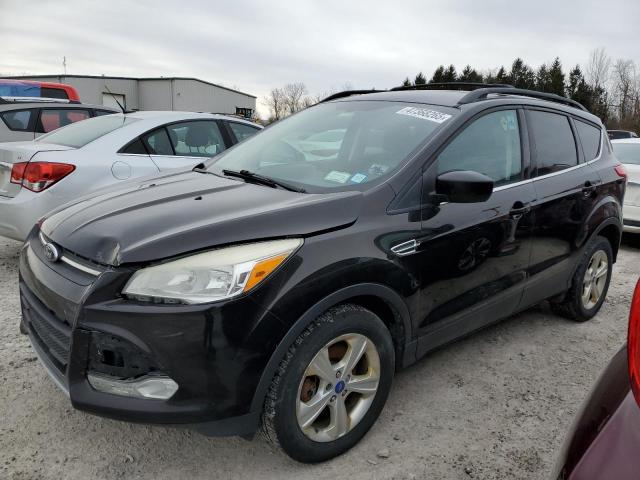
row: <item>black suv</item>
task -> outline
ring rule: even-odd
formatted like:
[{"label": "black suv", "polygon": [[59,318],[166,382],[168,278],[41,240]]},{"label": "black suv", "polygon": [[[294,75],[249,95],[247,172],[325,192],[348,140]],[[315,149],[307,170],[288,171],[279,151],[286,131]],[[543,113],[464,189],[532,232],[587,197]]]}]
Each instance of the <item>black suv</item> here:
[{"label": "black suv", "polygon": [[361,439],[383,410],[395,372],[438,347],[547,299],[563,315],[581,322],[595,316],[605,298],[622,231],[621,210],[626,174],[614,157],[602,123],[576,103],[560,97],[499,86],[479,89],[468,85],[468,91],[401,88],[382,92],[344,92],[271,126],[259,134],[188,172],[174,173],[89,198],[54,213],[32,231],[20,258],[20,289],[23,312],[22,326],[44,366],[78,409],[120,420],[188,426],[207,434],[252,436],[260,428],[292,457],[303,462],[323,461],[346,451]]}]

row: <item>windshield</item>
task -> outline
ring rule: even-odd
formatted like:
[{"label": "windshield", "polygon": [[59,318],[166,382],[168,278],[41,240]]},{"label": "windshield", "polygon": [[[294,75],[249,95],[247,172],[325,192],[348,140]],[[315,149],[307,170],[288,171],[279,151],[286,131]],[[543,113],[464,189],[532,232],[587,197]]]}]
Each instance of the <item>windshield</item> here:
[{"label": "windshield", "polygon": [[364,184],[387,177],[407,160],[410,153],[431,136],[438,127],[452,117],[456,110],[447,107],[380,101],[348,101],[322,104],[305,110],[274,125],[215,159],[207,168],[213,173],[222,174],[224,170],[245,170],[313,190],[325,190]]},{"label": "windshield", "polygon": [[139,120],[136,118],[117,114],[115,115],[104,115],[97,117],[70,124],[38,138],[36,141],[72,147],[75,148],[80,148],[112,131]]},{"label": "windshield", "polygon": [[614,151],[615,155],[620,162],[628,164],[633,164],[640,165],[640,143],[623,143],[613,142],[612,144]]}]

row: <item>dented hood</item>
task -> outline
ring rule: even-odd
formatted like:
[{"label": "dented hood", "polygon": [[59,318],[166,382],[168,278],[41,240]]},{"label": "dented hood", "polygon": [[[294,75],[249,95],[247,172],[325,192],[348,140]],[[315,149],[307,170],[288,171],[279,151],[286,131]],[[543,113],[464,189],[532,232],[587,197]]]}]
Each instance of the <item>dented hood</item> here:
[{"label": "dented hood", "polygon": [[185,172],[145,182],[137,182],[116,190],[110,190],[76,202],[50,215],[41,227],[45,235],[65,249],[100,263],[116,266],[127,263],[144,263],[225,244],[288,236],[303,236],[352,224],[357,218],[362,202],[362,194],[358,192],[345,192],[326,194],[304,194],[258,185],[198,172]]}]

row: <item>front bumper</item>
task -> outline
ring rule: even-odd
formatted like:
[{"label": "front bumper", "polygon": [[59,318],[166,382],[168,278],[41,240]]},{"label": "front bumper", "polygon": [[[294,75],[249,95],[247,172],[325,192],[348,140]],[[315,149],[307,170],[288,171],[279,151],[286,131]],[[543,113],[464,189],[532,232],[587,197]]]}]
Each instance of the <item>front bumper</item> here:
[{"label": "front bumper", "polygon": [[[280,321],[248,297],[213,305],[153,305],[137,303],[121,298],[119,293],[131,274],[130,270],[119,270],[93,265],[102,272],[97,277],[74,270],[71,266],[59,262],[52,264],[45,260],[39,241],[30,238],[23,248],[20,261],[20,284],[24,326],[40,361],[58,386],[67,393],[74,407],[94,414],[127,421],[189,427],[210,435],[252,435],[258,427],[261,412],[250,410],[261,375],[276,344],[273,334],[282,328]],[[90,372],[115,378],[134,378],[160,373],[173,379],[180,387],[169,400],[134,398],[96,391],[86,378]]]}]

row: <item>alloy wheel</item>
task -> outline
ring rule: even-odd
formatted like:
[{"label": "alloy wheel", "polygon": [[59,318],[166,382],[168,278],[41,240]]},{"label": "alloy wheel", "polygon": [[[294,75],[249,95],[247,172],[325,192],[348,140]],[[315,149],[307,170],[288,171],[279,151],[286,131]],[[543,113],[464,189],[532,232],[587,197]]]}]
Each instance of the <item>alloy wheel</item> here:
[{"label": "alloy wheel", "polygon": [[351,333],[335,338],[318,351],[307,367],[300,382],[296,404],[296,415],[300,429],[309,439],[319,442],[328,442],[333,441],[349,433],[364,417],[372,404],[377,391],[380,379],[380,358],[377,348],[369,338],[361,334]]},{"label": "alloy wheel", "polygon": [[599,301],[604,291],[608,277],[608,258],[606,253],[602,250],[597,250],[592,256],[587,267],[583,280],[582,295],[582,303],[584,308],[588,310],[594,307]]}]

